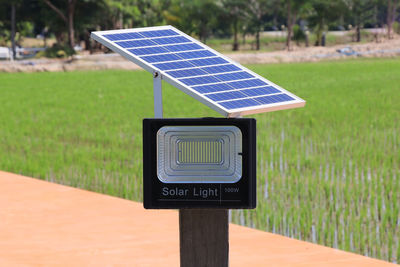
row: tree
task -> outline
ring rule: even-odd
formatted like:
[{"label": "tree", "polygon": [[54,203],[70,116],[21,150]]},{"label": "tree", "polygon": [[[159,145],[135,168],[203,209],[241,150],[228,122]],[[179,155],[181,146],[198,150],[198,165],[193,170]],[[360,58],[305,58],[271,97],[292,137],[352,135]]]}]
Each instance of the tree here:
[{"label": "tree", "polygon": [[[125,3],[122,1],[109,0],[105,0],[105,4],[107,8],[108,17],[111,22],[112,26],[111,24],[112,29],[123,29],[124,11],[126,0]],[[130,3],[133,4],[137,4],[135,3]]]},{"label": "tree", "polygon": [[154,26],[162,24],[164,24],[164,17],[163,15],[164,11],[169,9],[171,4],[171,0],[137,0],[137,9],[138,7],[140,17],[141,25],[145,27]]},{"label": "tree", "polygon": [[[101,45],[90,38],[91,31],[105,29],[114,29],[114,25],[115,21],[109,17],[115,18],[109,13],[115,14],[115,10],[107,4],[107,1],[83,0],[85,1],[78,1],[76,5],[74,17],[74,28],[75,42],[84,40],[84,49],[88,50],[93,53],[93,46],[101,48]],[[65,27],[61,27],[62,32],[65,32]]]},{"label": "tree", "polygon": [[361,41],[361,29],[364,25],[364,23],[368,20],[366,19],[372,18],[373,14],[374,0],[344,0],[344,2],[350,13],[350,16],[352,16],[356,30],[356,41],[359,42]]},{"label": "tree", "polygon": [[53,11],[55,11],[58,16],[63,20],[68,31],[68,42],[69,45],[72,50],[75,44],[74,27],[74,17],[77,0],[67,0],[67,5],[63,7],[57,7],[51,0],[43,0],[45,4],[49,6]]},{"label": "tree", "polygon": [[8,38],[8,40],[11,41],[12,60],[16,58],[16,42],[15,38],[16,34],[16,7],[19,1],[15,1],[15,0],[12,1],[0,0],[0,36],[3,35],[6,42]]},{"label": "tree", "polygon": [[239,30],[239,26],[244,16],[244,11],[246,7],[248,4],[248,2],[244,0],[221,0],[219,3],[222,8],[225,12],[226,16],[226,18],[230,23],[232,29],[233,35],[233,43],[232,50],[235,51],[239,50],[239,42],[238,38]]},{"label": "tree", "polygon": [[215,1],[213,0],[177,0],[172,3],[169,11],[163,12],[168,24],[169,23],[179,28],[188,33],[197,35],[202,42],[205,44],[213,29],[216,28],[216,24],[220,14],[220,10]]},{"label": "tree", "polygon": [[[190,10],[189,12],[194,23],[195,31],[199,37],[199,39],[205,43],[211,32],[211,29],[215,22],[213,18],[217,17],[219,10],[217,6],[213,0],[192,0]],[[211,17],[210,14],[214,14]]]},{"label": "tree", "polygon": [[255,33],[256,43],[256,50],[260,50],[260,33],[264,25],[263,17],[268,13],[268,5],[270,1],[266,0],[250,0],[245,11],[245,20],[248,21],[249,27]]},{"label": "tree", "polygon": [[[26,21],[27,17],[27,12],[23,7],[28,6],[28,0],[13,0],[9,1],[5,0],[0,0],[0,34],[4,35],[6,41],[8,39],[11,43],[12,58],[15,59],[16,57],[17,38],[16,37],[19,30],[24,28],[22,24]],[[2,25],[5,29],[1,29]]]},{"label": "tree", "polygon": [[387,35],[388,39],[392,39],[393,37],[393,24],[395,20],[396,16],[396,12],[398,5],[398,0],[387,0]]},{"label": "tree", "polygon": [[339,18],[342,13],[344,9],[344,4],[341,0],[336,1],[324,0],[309,0],[312,8],[309,15],[308,19],[310,23],[314,28],[316,35],[316,39],[315,46],[323,45],[322,39],[323,33],[326,29],[327,24]]},{"label": "tree", "polygon": [[308,0],[285,0],[286,8],[287,14],[286,12],[287,18],[287,31],[286,46],[288,51],[292,50],[291,49],[291,42],[293,35],[293,27],[296,22],[298,13],[300,12],[302,8],[306,7],[306,4]]}]

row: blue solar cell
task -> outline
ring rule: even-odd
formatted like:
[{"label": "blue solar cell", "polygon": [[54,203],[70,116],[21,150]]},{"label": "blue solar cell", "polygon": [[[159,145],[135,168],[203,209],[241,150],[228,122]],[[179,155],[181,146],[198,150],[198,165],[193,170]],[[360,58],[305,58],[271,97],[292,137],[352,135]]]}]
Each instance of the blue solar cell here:
[{"label": "blue solar cell", "polygon": [[240,99],[242,100],[237,100],[222,102],[217,103],[228,109],[234,109],[247,107],[260,105],[261,104],[252,99]]},{"label": "blue solar cell", "polygon": [[133,32],[129,33],[126,33],[125,36],[130,39],[140,39],[145,37],[139,33]]},{"label": "blue solar cell", "polygon": [[204,48],[197,44],[193,43],[186,43],[188,44],[184,44],[172,45],[164,46],[164,48],[171,52],[185,51],[194,50],[204,49]]},{"label": "blue solar cell", "polygon": [[157,30],[155,31],[149,31],[141,32],[139,33],[148,38],[152,37],[156,37],[167,36],[179,35],[178,33],[172,30]]},{"label": "blue solar cell", "polygon": [[198,58],[209,57],[216,56],[215,54],[209,51],[205,50],[199,50],[201,51],[197,51],[185,52],[177,53],[177,55],[184,59],[189,59]]},{"label": "blue solar cell", "polygon": [[233,82],[232,82],[227,83],[234,88],[237,89],[247,88],[266,85],[268,84],[259,79],[251,79],[253,80],[248,80]]},{"label": "blue solar cell", "polygon": [[112,34],[108,34],[102,35],[109,40],[114,41],[123,40],[136,39],[145,38],[141,34],[133,32],[131,33],[126,33]]},{"label": "blue solar cell", "polygon": [[160,55],[146,56],[142,56],[141,58],[146,61],[150,63],[158,62],[173,61],[180,60],[181,58],[174,54],[162,54]]},{"label": "blue solar cell", "polygon": [[259,96],[271,94],[282,92],[274,87],[270,86],[265,86],[267,87],[262,87],[258,88],[248,89],[241,90],[239,91],[248,96]]},{"label": "blue solar cell", "polygon": [[186,70],[168,71],[167,74],[168,74],[175,78],[188,77],[192,76],[203,75],[207,74],[206,72],[200,69],[188,69]]},{"label": "blue solar cell", "polygon": [[206,85],[193,87],[191,88],[197,91],[197,92],[205,94],[206,93],[219,92],[223,91],[232,90],[233,88],[228,85],[224,83],[222,83],[218,84]]},{"label": "blue solar cell", "polygon": [[141,56],[139,55],[144,55],[157,54],[168,53],[168,52],[165,48],[159,47],[147,47],[149,48],[144,48],[128,49],[128,51],[136,55]]},{"label": "blue solar cell", "polygon": [[281,98],[282,101],[291,101],[295,100],[294,98],[286,94],[281,94],[283,95],[276,95],[280,98]]},{"label": "blue solar cell", "polygon": [[184,79],[180,79],[180,81],[187,85],[191,86],[194,85],[199,85],[204,84],[215,83],[219,81],[215,78],[211,76],[202,76],[200,77],[188,78]]},{"label": "blue solar cell", "polygon": [[211,74],[214,74],[227,72],[236,71],[240,70],[240,68],[232,64],[227,65],[215,66],[205,67],[201,69]]},{"label": "blue solar cell", "polygon": [[211,94],[205,96],[214,101],[220,101],[237,99],[246,97],[247,96],[242,93],[237,91],[230,91],[232,92],[227,92]]},{"label": "blue solar cell", "polygon": [[246,72],[234,72],[236,73],[221,74],[213,76],[215,77],[222,81],[226,81],[239,80],[243,79],[254,78],[254,76]]},{"label": "blue solar cell", "polygon": [[254,98],[253,99],[262,104],[270,104],[274,103],[283,102],[294,100],[295,99],[285,94],[279,94],[277,95],[273,95],[260,97]]},{"label": "blue solar cell", "polygon": [[262,97],[254,98],[256,100],[260,103],[263,104],[271,104],[276,102],[277,100],[271,96],[266,96]]},{"label": "blue solar cell", "polygon": [[117,37],[115,36],[118,34],[106,34],[102,36],[111,41],[117,40],[116,39]]},{"label": "blue solar cell", "polygon": [[102,35],[109,40],[113,41],[118,40],[118,38],[119,34],[105,34],[107,35]]},{"label": "blue solar cell", "polygon": [[158,45],[156,43],[150,40],[144,39],[142,40],[124,41],[117,42],[115,43],[124,48],[142,47]]},{"label": "blue solar cell", "polygon": [[121,36],[121,34],[107,34],[103,36],[110,40],[114,41],[118,40],[122,40],[120,39],[124,37]]},{"label": "blue solar cell", "polygon": [[153,65],[157,68],[161,70],[174,70],[178,69],[194,67],[192,64],[186,61],[179,61],[177,62],[163,63],[155,64]]},{"label": "blue solar cell", "polygon": [[201,66],[214,65],[228,63],[227,61],[222,58],[218,57],[214,57],[216,58],[208,58],[204,59],[190,60],[189,62],[196,66]]},{"label": "blue solar cell", "polygon": [[185,43],[190,42],[191,42],[190,40],[182,36],[179,36],[175,37],[169,37],[163,38],[151,39],[156,43],[160,45],[169,44]]}]

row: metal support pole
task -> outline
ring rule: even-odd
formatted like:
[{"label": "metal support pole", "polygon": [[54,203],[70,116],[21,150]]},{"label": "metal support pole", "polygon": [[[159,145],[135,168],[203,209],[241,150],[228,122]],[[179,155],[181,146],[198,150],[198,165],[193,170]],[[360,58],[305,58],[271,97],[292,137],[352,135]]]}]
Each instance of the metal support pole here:
[{"label": "metal support pole", "polygon": [[162,78],[160,73],[156,71],[153,74],[153,83],[154,103],[154,117],[157,118],[162,118],[163,116],[162,96]]},{"label": "metal support pole", "polygon": [[229,235],[228,210],[224,209],[180,209],[179,214],[180,244],[180,267],[227,267],[229,263],[229,244],[228,239]]}]

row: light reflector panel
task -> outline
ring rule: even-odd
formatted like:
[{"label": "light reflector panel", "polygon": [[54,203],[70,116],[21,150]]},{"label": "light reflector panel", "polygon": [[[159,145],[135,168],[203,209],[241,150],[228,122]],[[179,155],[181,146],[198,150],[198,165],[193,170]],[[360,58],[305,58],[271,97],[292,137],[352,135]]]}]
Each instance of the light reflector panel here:
[{"label": "light reflector panel", "polygon": [[242,177],[242,135],[240,129],[235,126],[163,126],[157,133],[157,175],[160,182],[169,183],[235,183]]}]

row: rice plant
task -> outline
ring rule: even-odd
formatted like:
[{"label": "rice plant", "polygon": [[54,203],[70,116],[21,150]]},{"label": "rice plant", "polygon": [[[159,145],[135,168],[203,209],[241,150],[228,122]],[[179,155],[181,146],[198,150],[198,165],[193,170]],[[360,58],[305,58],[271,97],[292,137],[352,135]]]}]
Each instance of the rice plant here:
[{"label": "rice plant", "polygon": [[[236,210],[229,213],[232,222],[287,236],[394,262],[400,263],[400,65],[399,59],[371,59],[334,62],[249,66],[255,71],[307,100],[306,108],[255,115],[257,122],[258,205],[256,210]],[[153,117],[151,74],[140,71],[99,71],[93,72],[0,74],[0,169],[138,201],[142,200],[142,141],[141,122],[144,117]],[[164,85],[163,93],[165,117],[207,117],[219,115],[171,86]]]}]

